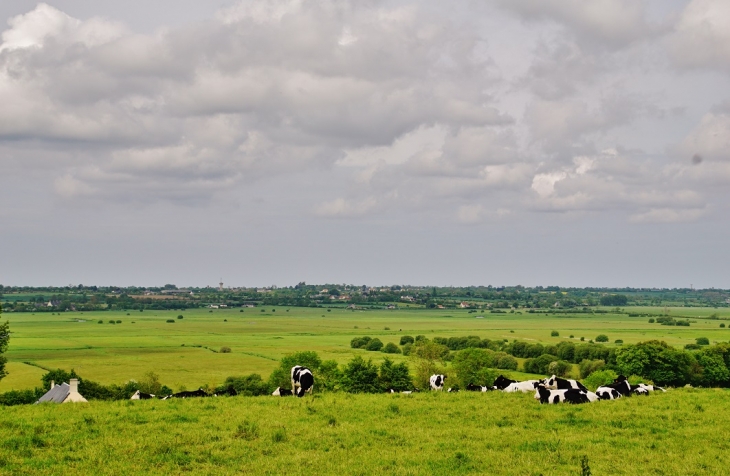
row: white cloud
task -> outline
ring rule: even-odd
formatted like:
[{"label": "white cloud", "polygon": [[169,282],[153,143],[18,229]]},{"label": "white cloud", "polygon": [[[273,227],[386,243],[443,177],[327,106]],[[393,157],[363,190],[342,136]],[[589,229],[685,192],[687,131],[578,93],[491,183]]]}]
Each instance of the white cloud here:
[{"label": "white cloud", "polygon": [[682,12],[671,40],[671,51],[676,62],[684,67],[714,69],[730,72],[730,3],[724,0],[691,0]]}]

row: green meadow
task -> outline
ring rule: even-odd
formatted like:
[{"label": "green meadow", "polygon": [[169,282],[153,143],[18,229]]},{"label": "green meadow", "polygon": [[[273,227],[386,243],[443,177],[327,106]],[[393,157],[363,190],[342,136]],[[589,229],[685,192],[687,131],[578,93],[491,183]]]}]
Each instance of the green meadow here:
[{"label": "green meadow", "polygon": [[319,394],[301,399],[269,397],[214,397],[199,399],[102,402],[75,404],[7,407],[0,411],[0,474],[233,474],[382,474],[413,475],[420,474],[633,475],[637,474],[682,475],[726,474],[730,458],[730,412],[730,391],[716,389],[674,389],[669,392],[584,405],[541,405],[529,394],[433,392],[409,395],[356,395],[340,393]]},{"label": "green meadow", "polygon": [[[730,340],[730,328],[720,328],[730,317],[730,309],[696,308],[626,308],[623,314],[531,314],[524,312],[497,314],[450,309],[444,310],[407,309],[387,310],[359,310],[311,308],[259,308],[174,311],[112,312],[4,313],[1,319],[10,321],[12,334],[7,354],[9,375],[0,382],[0,392],[37,387],[44,369],[74,369],[83,377],[105,384],[139,380],[146,372],[155,371],[163,382],[175,389],[220,384],[227,376],[259,373],[265,378],[278,364],[278,359],[288,353],[313,349],[323,358],[345,363],[358,354],[380,361],[387,354],[350,349],[351,338],[366,335],[397,344],[401,335],[452,336],[473,335],[493,339],[520,339],[535,342],[556,343],[566,339],[594,339],[599,333],[608,335],[611,346],[618,338],[626,344],[658,338],[678,347],[695,342],[696,337],[707,337],[713,342]],[[658,315],[667,311],[672,317],[692,319],[691,327],[674,327],[648,323],[648,317],[630,317],[628,313],[652,313]],[[231,353],[217,353],[224,346],[231,348]],[[399,355],[389,355],[397,361],[407,358]],[[558,337],[550,337],[553,330],[560,332]],[[721,320],[706,319],[714,314]],[[110,325],[109,320],[122,321]]]}]

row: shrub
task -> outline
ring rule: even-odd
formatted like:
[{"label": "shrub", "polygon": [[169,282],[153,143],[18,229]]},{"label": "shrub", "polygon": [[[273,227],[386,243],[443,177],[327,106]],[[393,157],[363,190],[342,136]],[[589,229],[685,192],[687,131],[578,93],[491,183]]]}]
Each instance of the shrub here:
[{"label": "shrub", "polygon": [[616,341],[615,339],[615,344],[623,344],[624,341],[621,339],[617,339]]},{"label": "shrub", "polygon": [[702,346],[706,346],[710,344],[710,342],[708,338],[706,337],[699,337],[697,338],[696,339],[696,344]]},{"label": "shrub", "polygon": [[545,375],[549,373],[549,366],[551,362],[555,362],[559,360],[557,356],[548,354],[544,354],[539,357],[531,359],[527,359],[524,363],[524,369],[526,373],[541,374]]},{"label": "shrub", "polygon": [[727,326],[723,323],[722,323],[718,326],[721,328],[725,328]]},{"label": "shrub", "polygon": [[115,324],[115,320],[109,320],[108,322],[111,324]]},{"label": "shrub", "polygon": [[403,346],[402,352],[404,356],[409,356],[411,353],[413,346],[413,344],[412,343],[408,343]]},{"label": "shrub", "polygon": [[[233,376],[226,379],[223,384],[215,388],[216,393],[221,393],[234,391],[236,395],[253,396],[266,395],[270,393],[269,385],[265,382],[259,374],[254,373],[246,376]],[[291,381],[286,385],[278,385],[288,389],[291,385]]]},{"label": "shrub", "polygon": [[388,331],[389,329],[390,331],[390,327],[384,327],[384,330]]},{"label": "shrub", "polygon": [[175,320],[171,319],[166,320],[167,323],[175,323]]},{"label": "shrub", "polygon": [[382,352],[390,354],[397,354],[401,353],[401,349],[395,344],[391,342],[389,342],[382,348]]},{"label": "shrub", "polygon": [[461,388],[466,388],[468,384],[483,385],[492,385],[497,373],[491,368],[495,367],[494,362],[494,352],[483,349],[469,348],[456,353],[452,364],[457,382]]},{"label": "shrub", "polygon": [[554,331],[551,332],[551,337],[557,337],[559,336],[559,332],[554,330]]},{"label": "shrub", "polygon": [[383,343],[378,338],[374,338],[366,345],[365,349],[368,351],[380,351],[383,347]]},{"label": "shrub", "polygon": [[701,349],[701,346],[697,344],[695,344],[689,343],[691,344],[686,344],[684,347],[685,350],[697,350]]},{"label": "shrub", "polygon": [[605,366],[605,361],[600,359],[596,360],[591,360],[585,359],[580,362],[579,366],[580,376],[583,379],[598,371],[602,371]]},{"label": "shrub", "polygon": [[381,389],[379,384],[378,375],[378,369],[376,365],[372,363],[372,360],[365,361],[362,357],[358,355],[347,364],[343,370],[342,382],[344,390],[350,393],[380,393]]},{"label": "shrub", "polygon": [[615,354],[617,371],[625,375],[638,375],[655,382],[660,385],[682,386],[690,382],[691,376],[696,369],[697,363],[692,353],[669,346],[666,342],[653,340],[632,345],[624,346],[616,349]]},{"label": "shrub", "polygon": [[231,353],[231,348],[226,346],[224,346],[220,348],[219,353]]},{"label": "shrub", "polygon": [[269,378],[269,387],[272,392],[277,387],[287,388],[291,387],[291,368],[297,365],[303,366],[308,368],[313,372],[316,386],[319,382],[319,376],[317,373],[323,363],[317,353],[313,351],[304,351],[287,355],[281,358],[279,366],[271,374]]},{"label": "shrub", "polygon": [[396,391],[402,391],[411,390],[413,386],[407,364],[403,362],[396,364],[390,359],[386,357],[380,366],[379,371],[379,380],[381,391],[392,389]]},{"label": "shrub", "polygon": [[159,395],[163,387],[159,379],[158,375],[151,371],[145,374],[143,379],[139,383],[139,390],[144,393]]},{"label": "shrub", "polygon": [[562,360],[552,362],[548,365],[548,369],[547,374],[555,375],[561,377],[565,377],[569,375],[572,370],[572,366],[569,362]]},{"label": "shrub", "polygon": [[613,307],[620,306],[625,306],[628,301],[627,297],[623,295],[611,295],[607,296],[600,297],[600,304],[603,306],[609,306]]},{"label": "shrub", "polygon": [[652,323],[655,323],[655,319],[654,318],[651,318],[647,321],[651,324]]},{"label": "shrub", "polygon": [[98,324],[103,324],[103,320],[98,320]]},{"label": "shrub", "polygon": [[413,344],[415,341],[413,337],[411,336],[405,335],[407,336],[402,336],[400,339],[400,344],[401,346],[411,343],[409,344]]},{"label": "shrub", "polygon": [[584,337],[580,337],[580,341],[585,341],[585,338]]},{"label": "shrub", "polygon": [[117,325],[118,324],[122,323],[122,321],[120,320],[116,320]]},{"label": "shrub", "polygon": [[597,342],[608,342],[609,340],[608,336],[605,335],[605,334],[601,334],[597,336],[595,340]]},{"label": "shrub", "polygon": [[590,389],[593,390],[601,386],[613,383],[613,381],[617,378],[617,374],[612,370],[599,370],[592,373],[587,377],[583,381],[584,385]]},{"label": "shrub", "polygon": [[417,335],[415,338],[415,342],[421,342],[429,340],[423,335]]},{"label": "shrub", "polygon": [[351,348],[365,348],[371,340],[371,338],[367,336],[364,337],[354,338],[350,342]]},{"label": "shrub", "polygon": [[183,319],[183,315],[179,315],[178,314],[177,319]]},{"label": "shrub", "polygon": [[503,352],[497,352],[494,357],[494,364],[497,369],[508,370],[517,370],[518,366],[518,361],[514,357],[507,354]]}]

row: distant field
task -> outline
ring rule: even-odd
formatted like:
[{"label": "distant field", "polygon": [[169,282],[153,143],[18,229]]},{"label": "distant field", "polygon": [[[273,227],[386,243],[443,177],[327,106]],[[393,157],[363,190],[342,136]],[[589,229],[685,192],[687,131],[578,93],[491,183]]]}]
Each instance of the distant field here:
[{"label": "distant field", "polygon": [[[730,328],[719,329],[720,320],[697,319],[688,327],[671,327],[648,323],[646,317],[630,317],[626,314],[509,314],[471,313],[465,310],[394,310],[356,311],[340,309],[266,307],[253,309],[208,310],[123,312],[47,313],[4,313],[1,318],[10,320],[12,335],[8,352],[10,375],[0,382],[0,391],[37,387],[44,368],[76,369],[81,376],[103,383],[123,383],[131,379],[139,379],[151,369],[159,374],[163,382],[175,389],[182,387],[195,388],[204,384],[219,385],[227,376],[259,373],[266,377],[282,355],[299,350],[316,350],[323,359],[334,359],[343,364],[358,353],[380,361],[386,354],[351,349],[348,344],[353,337],[367,335],[380,338],[384,342],[398,342],[401,335],[451,336],[472,335],[494,339],[521,339],[546,343],[562,341],[572,335],[577,342],[581,336],[587,341],[602,333],[608,335],[612,344],[617,338],[629,343],[658,338],[678,347],[691,342],[697,337],[707,337],[712,341],[730,341]],[[730,309],[694,308],[671,308],[670,316],[698,318],[718,313],[720,319],[730,319]],[[662,314],[663,308],[626,308],[626,312]],[[215,353],[223,346],[232,348],[231,354]],[[549,337],[552,330],[558,331],[561,337]],[[121,324],[108,324],[112,320],[122,320]],[[176,319],[177,314],[184,314],[184,320]],[[166,323],[166,319],[174,319],[176,323]],[[396,354],[396,360],[405,358]]]},{"label": "distant field", "polygon": [[0,474],[232,474],[387,474],[406,475],[433,474],[580,475],[582,467],[595,475],[693,475],[726,474],[730,461],[730,428],[730,391],[715,389],[677,389],[661,394],[580,405],[541,405],[529,394],[429,392],[410,396],[386,395],[314,394],[314,398],[236,397],[158,401],[93,402],[85,404],[11,406],[0,411]]}]

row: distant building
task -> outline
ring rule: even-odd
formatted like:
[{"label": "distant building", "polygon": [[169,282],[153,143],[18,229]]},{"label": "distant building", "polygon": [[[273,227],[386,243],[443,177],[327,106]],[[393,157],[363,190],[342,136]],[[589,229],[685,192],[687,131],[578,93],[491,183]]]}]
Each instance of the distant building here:
[{"label": "distant building", "polygon": [[55,403],[83,402],[88,402],[83,396],[78,393],[78,379],[70,379],[70,384],[64,383],[56,386],[54,381],[51,382],[51,389],[39,399],[36,403],[52,402]]}]

